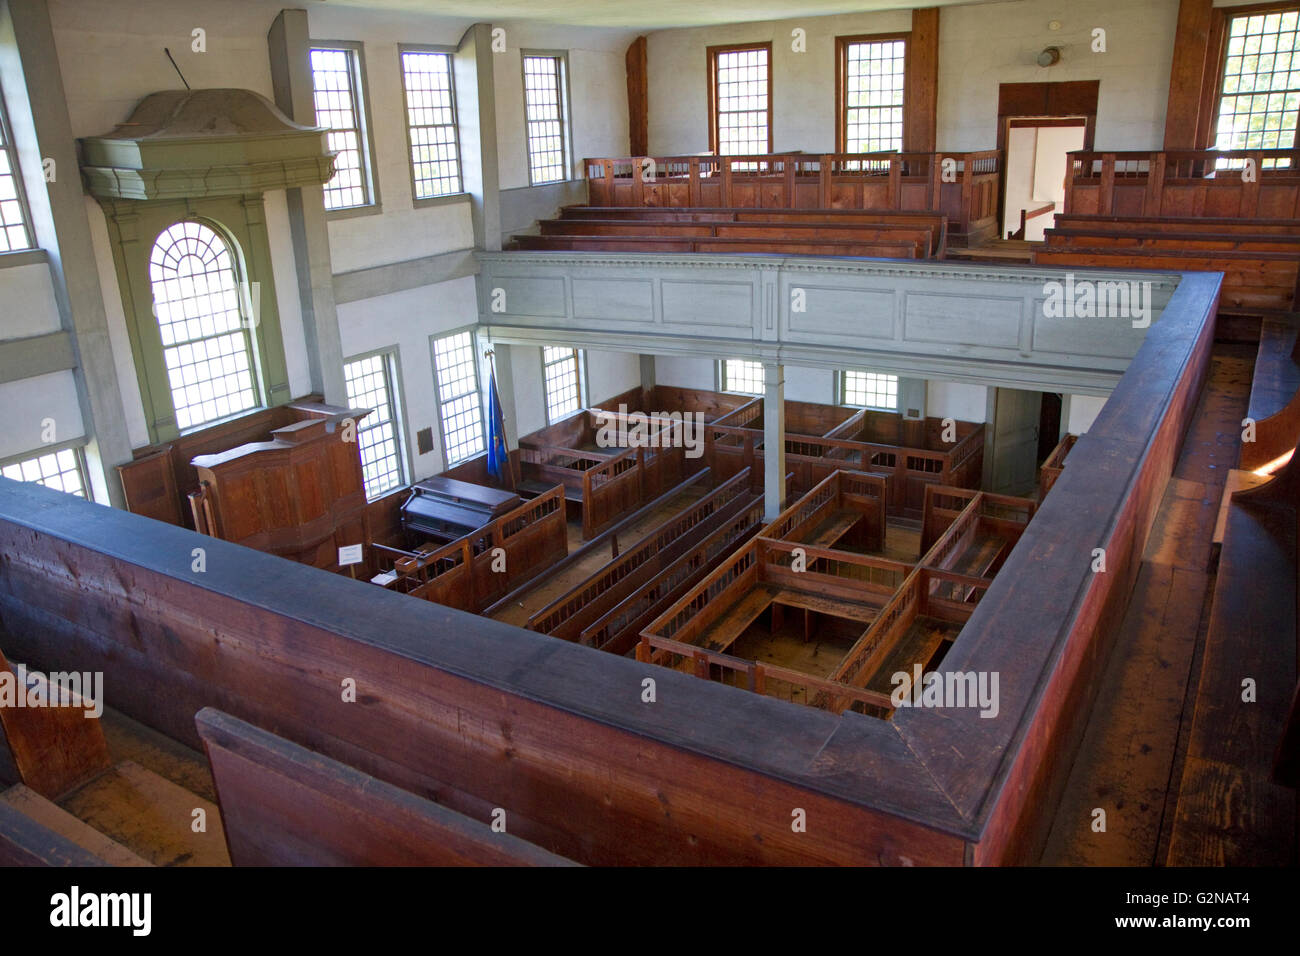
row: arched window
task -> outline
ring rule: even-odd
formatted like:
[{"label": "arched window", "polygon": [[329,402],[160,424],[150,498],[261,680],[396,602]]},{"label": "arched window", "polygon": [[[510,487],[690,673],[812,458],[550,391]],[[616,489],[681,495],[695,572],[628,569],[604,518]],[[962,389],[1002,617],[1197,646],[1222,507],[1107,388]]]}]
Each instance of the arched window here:
[{"label": "arched window", "polygon": [[253,302],[253,296],[243,296],[230,244],[211,228],[197,221],[181,221],[162,231],[152,250],[149,269],[154,308],[160,332],[164,363],[175,411],[176,428],[184,430],[246,411],[259,405],[253,351],[244,302]]}]

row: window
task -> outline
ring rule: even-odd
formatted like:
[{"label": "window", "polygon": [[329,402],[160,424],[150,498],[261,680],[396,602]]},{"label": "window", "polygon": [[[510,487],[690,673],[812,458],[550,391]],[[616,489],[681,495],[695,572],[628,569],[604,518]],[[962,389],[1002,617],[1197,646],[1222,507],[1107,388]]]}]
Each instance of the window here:
[{"label": "window", "polygon": [[575,348],[543,347],[543,363],[545,391],[548,424],[556,422],[581,408],[580,364],[579,351]]},{"label": "window", "polygon": [[403,50],[401,54],[414,199],[419,200],[460,193],[463,189],[454,93],[452,57],[447,53]]},{"label": "window", "polygon": [[237,281],[237,264],[228,243],[206,224],[190,220],[173,224],[160,234],[150,255],[149,276],[167,378],[174,406],[177,429],[185,430],[257,407],[259,400],[249,328],[252,323],[245,320],[247,284]]},{"label": "window", "polygon": [[32,248],[32,241],[28,230],[21,183],[12,146],[12,140],[3,106],[0,102],[0,253]]},{"label": "window", "polygon": [[764,370],[761,362],[733,359],[727,359],[719,362],[720,391],[739,392],[756,395],[764,393]]},{"label": "window", "polygon": [[846,405],[861,406],[878,409],[897,410],[898,404],[898,377],[893,375],[850,370],[841,373],[841,403]]},{"label": "window", "polygon": [[478,372],[472,332],[462,331],[433,340],[434,363],[438,393],[445,461],[448,466],[483,452],[486,448]]},{"label": "window", "polygon": [[[1229,17],[1220,96],[1215,149],[1294,149],[1300,102],[1300,47],[1297,43],[1297,28],[1300,12],[1299,8],[1280,12]],[[1289,160],[1265,160],[1264,167],[1287,166]],[[1233,165],[1231,160],[1220,165]]]},{"label": "window", "polygon": [[334,177],[324,185],[324,200],[327,211],[373,205],[371,168],[372,164],[362,103],[359,45],[337,44],[328,47],[311,49],[311,64],[317,125],[328,128],[327,148],[337,153]]},{"label": "window", "polygon": [[395,383],[397,379],[394,353],[388,352],[359,358],[345,364],[344,371],[348,402],[352,408],[368,408],[373,411],[358,423],[357,436],[367,498],[374,499],[395,487],[405,484],[401,429],[397,408]]},{"label": "window", "polygon": [[899,151],[903,145],[903,126],[906,38],[902,36],[878,36],[874,37],[840,37],[837,42],[839,59],[837,81],[840,116],[838,135],[840,152],[862,152]]},{"label": "window", "polygon": [[0,476],[18,481],[35,482],[59,491],[86,498],[86,485],[80,449],[70,448],[51,452],[0,466]]},{"label": "window", "polygon": [[530,181],[533,185],[565,180],[567,176],[567,98],[564,57],[556,55],[523,55],[526,126]]},{"label": "window", "polygon": [[748,155],[770,153],[772,146],[771,100],[771,43],[736,47],[712,47],[708,49],[710,71],[709,100],[711,125],[710,146],[719,155]]}]

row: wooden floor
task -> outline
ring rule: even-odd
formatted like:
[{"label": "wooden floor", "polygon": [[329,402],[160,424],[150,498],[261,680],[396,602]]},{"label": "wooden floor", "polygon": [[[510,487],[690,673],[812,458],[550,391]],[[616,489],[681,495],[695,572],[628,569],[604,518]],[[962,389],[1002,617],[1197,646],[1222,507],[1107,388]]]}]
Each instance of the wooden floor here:
[{"label": "wooden floor", "polygon": [[[607,565],[611,559],[611,548],[607,545],[592,549],[572,563],[547,576],[534,588],[509,605],[501,608],[491,615],[494,619],[522,627],[526,624],[530,616],[567,592]],[[708,494],[712,490],[700,484],[687,487],[662,504],[620,530],[616,538],[621,553],[670,517],[685,509]],[[570,556],[580,551],[587,545],[583,540],[581,523],[571,521],[568,526],[568,544]]]},{"label": "wooden floor", "polygon": [[[1058,810],[1043,858],[1048,865],[1164,865],[1164,849],[1177,800],[1186,729],[1193,712],[1209,602],[1213,589],[1211,542],[1223,487],[1238,455],[1241,426],[1249,398],[1255,346],[1216,344],[1209,375],[1195,416],[1151,532],[1135,589]],[[1097,808],[1105,810],[1105,832],[1093,830]]]}]

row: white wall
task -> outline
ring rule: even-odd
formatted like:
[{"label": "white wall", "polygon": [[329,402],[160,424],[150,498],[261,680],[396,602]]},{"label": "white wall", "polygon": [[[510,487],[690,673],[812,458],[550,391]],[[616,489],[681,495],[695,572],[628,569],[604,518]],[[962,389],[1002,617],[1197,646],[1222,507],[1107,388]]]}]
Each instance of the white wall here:
[{"label": "white wall", "polygon": [[1069,405],[1067,421],[1067,431],[1077,435],[1087,432],[1105,404],[1106,398],[1094,396],[1072,395],[1069,398]]},{"label": "white wall", "polygon": [[[4,427],[0,428],[0,460],[41,450],[47,436],[53,439],[47,444],[56,444],[81,438],[85,433],[73,371],[66,370],[0,384],[0,409],[4,409]],[[54,424],[52,437],[44,433],[44,424],[48,418]]]},{"label": "white wall", "polygon": [[568,178],[583,178],[580,164],[583,158],[626,154],[629,148],[625,57],[627,48],[637,35],[635,31],[601,29],[507,21],[498,25],[505,30],[506,52],[494,54],[500,188],[509,189],[529,186],[521,51],[567,51],[569,96],[571,107],[572,165]]},{"label": "white wall", "polygon": [[627,352],[588,351],[585,354],[588,389],[587,404],[595,404],[622,393],[640,384],[640,357],[638,353]]},{"label": "white wall", "polygon": [[981,422],[985,421],[988,390],[987,386],[927,380],[926,406],[926,416],[940,418],[952,418],[964,421]]},{"label": "white wall", "polygon": [[[379,350],[397,348],[400,360],[406,437],[413,478],[418,480],[445,469],[439,436],[438,407],[433,379],[430,338],[477,322],[476,285],[470,276],[432,286],[403,291],[338,306],[341,340],[345,359]],[[416,432],[424,428],[432,428],[435,436],[434,451],[425,455],[417,455]]]},{"label": "white wall", "polygon": [[[1152,149],[1162,143],[1178,0],[1096,0],[1068,5],[1058,0],[1014,0],[1006,3],[948,6],[940,9],[937,147],[944,151],[994,148],[999,83],[1100,79],[1097,149]],[[835,36],[910,31],[910,10],[818,17],[654,32],[648,38],[650,152],[661,155],[707,150],[706,46],[767,40],[773,43],[773,135],[776,150],[831,151],[835,139],[834,88]],[[1062,47],[1062,61],[1049,69],[1036,66],[1036,55],[1049,44]],[[1107,53],[1090,53],[1091,32],[1096,26],[1106,30]],[[807,53],[791,50],[791,30],[797,27],[807,31]],[[1053,19],[1062,25],[1058,32],[1048,29]]]},{"label": "white wall", "polygon": [[56,332],[60,327],[60,319],[55,298],[50,265],[43,261],[20,266],[8,266],[0,262],[0,302],[4,302],[4,309],[0,316],[0,339],[20,338]]}]

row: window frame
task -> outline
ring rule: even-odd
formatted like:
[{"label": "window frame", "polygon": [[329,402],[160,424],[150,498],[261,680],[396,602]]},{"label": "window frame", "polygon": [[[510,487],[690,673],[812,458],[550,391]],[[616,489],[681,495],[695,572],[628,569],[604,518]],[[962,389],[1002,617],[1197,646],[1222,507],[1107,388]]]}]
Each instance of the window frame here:
[{"label": "window frame", "polygon": [[724,53],[763,50],[767,53],[767,154],[774,153],[774,128],[773,45],[770,41],[708,46],[706,50],[706,80],[707,112],[709,135],[709,151],[719,156],[719,112],[717,107],[718,55]]},{"label": "window frame", "polygon": [[[717,385],[717,391],[732,394],[760,397],[766,393],[766,385],[764,365],[763,360],[733,356],[729,358],[716,359],[715,374]],[[726,365],[728,361],[745,362],[759,366],[759,390],[752,391],[728,388]]]},{"label": "window frame", "polygon": [[[525,159],[528,172],[529,186],[551,185],[574,180],[571,117],[570,70],[567,51],[556,50],[520,49],[520,63],[523,105]],[[557,61],[559,90],[557,100],[562,113],[560,118],[562,163],[563,176],[559,179],[538,181],[534,178],[528,114],[528,88],[526,62],[527,58],[550,58]]]},{"label": "window frame", "polygon": [[3,142],[0,149],[7,154],[11,174],[15,184],[16,199],[28,245],[21,248],[11,248],[0,255],[11,255],[39,249],[25,187],[24,179],[20,165],[6,103],[0,90],[0,138]]},{"label": "window frame", "polygon": [[[835,404],[843,406],[868,410],[901,414],[899,402],[901,390],[902,377],[896,374],[870,369],[853,368],[836,370],[835,377]],[[895,387],[895,406],[891,408],[886,406],[881,406],[849,402],[847,396],[847,378],[850,371],[866,375],[888,376],[894,379]]]},{"label": "window frame", "polygon": [[[81,482],[83,501],[95,502],[94,490],[90,478],[90,474],[85,454],[87,441],[84,437],[42,446],[40,450],[30,451],[0,459],[0,470],[9,466],[51,455],[55,455],[63,451],[71,451],[75,458],[78,476]],[[34,482],[45,487],[42,482]]]},{"label": "window frame", "polygon": [[[406,137],[409,178],[413,207],[418,208],[436,206],[468,199],[469,195],[465,186],[464,158],[462,145],[455,73],[455,60],[456,48],[445,45],[427,44],[398,44],[398,67],[403,99],[403,123]],[[449,57],[450,96],[452,112],[452,126],[455,134],[457,175],[460,187],[457,191],[440,195],[421,198],[417,196],[417,190],[409,110],[407,81],[404,56],[408,53],[419,54],[441,54]]]},{"label": "window frame", "polygon": [[836,36],[835,67],[835,104],[836,116],[835,149],[836,153],[847,153],[848,131],[848,50],[852,44],[903,41],[903,78],[902,129],[899,152],[906,151],[907,139],[907,124],[910,113],[910,97],[912,85],[909,81],[909,72],[911,52],[911,31]]},{"label": "window frame", "polygon": [[[554,424],[582,411],[586,407],[587,391],[585,376],[585,350],[571,346],[544,345],[539,348],[541,365],[543,392],[543,398],[548,426]],[[577,392],[577,404],[574,409],[555,419],[551,414],[551,402],[547,369],[569,359],[561,359],[554,362],[546,362],[546,348],[568,349],[572,354]]]},{"label": "window frame", "polygon": [[[1300,4],[1293,0],[1281,0],[1276,2],[1227,7],[1215,7],[1212,12],[1213,20],[1211,28],[1212,44],[1217,44],[1216,69],[1208,87],[1212,97],[1208,105],[1202,100],[1202,107],[1209,106],[1205,131],[1202,139],[1205,150],[1217,150],[1218,133],[1226,78],[1225,74],[1231,37],[1231,22],[1236,19],[1296,12],[1300,15]],[[1300,122],[1298,120],[1291,150],[1300,152]],[[1293,55],[1300,55],[1300,51],[1295,51]],[[1275,147],[1282,150],[1289,147]],[[1234,92],[1233,96],[1242,95]],[[1264,149],[1274,147],[1258,147]]]},{"label": "window frame", "polygon": [[[346,393],[347,365],[370,358],[383,357],[395,440],[397,444],[398,483],[392,487],[371,498],[367,489],[367,502],[373,501],[410,485],[413,471],[406,431],[407,420],[405,398],[401,374],[400,348],[394,345],[357,354],[344,359],[344,380]],[[360,433],[376,426],[367,426],[364,418],[357,426],[358,449],[360,453]],[[363,460],[363,483],[364,487],[364,464]]]},{"label": "window frame", "polygon": [[[364,146],[359,151],[363,165],[363,177],[367,191],[368,202],[359,205],[330,209],[327,205],[324,210],[327,219],[342,219],[382,213],[382,209],[377,160],[371,118],[372,114],[365,61],[364,45],[362,41],[342,40],[313,40],[308,43],[308,71],[312,78],[313,112],[315,111],[315,93],[314,72],[311,67],[310,56],[313,51],[342,51],[348,54],[351,67],[354,109],[357,115],[359,135]],[[322,190],[328,187],[327,183],[322,185]]]},{"label": "window frame", "polygon": [[[252,387],[254,404],[247,408],[182,428],[176,420],[178,435],[188,434],[271,407],[265,379],[257,329],[260,324],[260,310],[263,306],[259,302],[259,315],[251,316],[246,313],[246,306],[253,304],[244,297],[246,292],[251,297],[251,280],[242,249],[232,233],[219,223],[200,216],[187,216],[177,220],[157,234],[149,244],[145,268],[149,278],[149,292],[155,329],[159,337],[162,363],[163,383],[166,387],[174,422],[178,412],[175,389],[171,386],[170,375],[166,362],[167,346],[162,340],[161,321],[156,311],[157,301],[153,294],[153,254],[164,234],[177,226],[192,222],[211,231],[225,245],[231,261],[231,269],[236,284],[238,309],[243,327],[240,331],[249,360],[249,375]],[[207,341],[226,333],[215,333],[190,342]]]},{"label": "window frame", "polygon": [[[468,325],[429,335],[429,348],[435,400],[437,407],[437,424],[443,459],[444,471],[487,452],[488,448],[488,409],[484,394],[476,325]],[[475,386],[473,392],[477,396],[479,408],[481,446],[479,450],[456,460],[451,460],[443,411],[445,405],[469,393],[454,397],[444,402],[441,397],[441,373],[438,367],[436,343],[440,340],[466,333],[470,336],[471,357]]]}]

